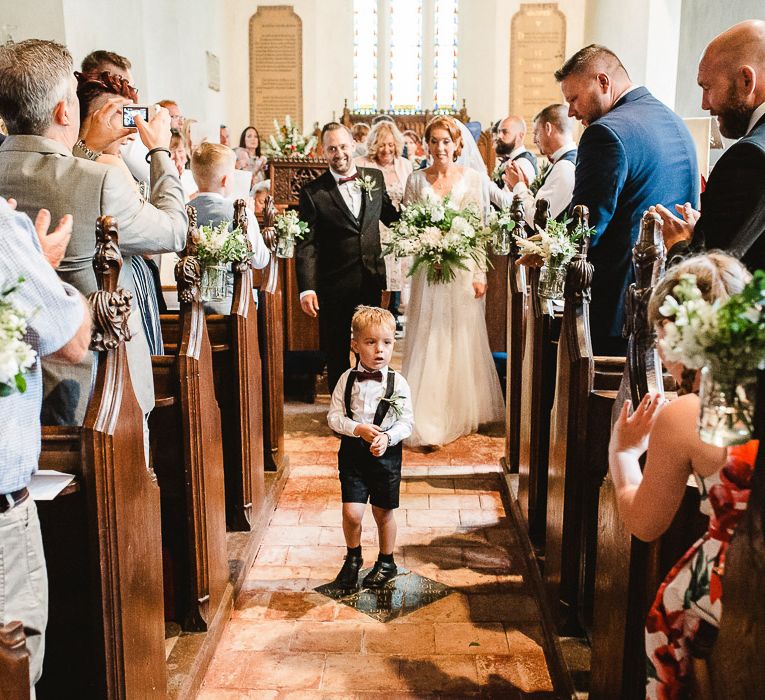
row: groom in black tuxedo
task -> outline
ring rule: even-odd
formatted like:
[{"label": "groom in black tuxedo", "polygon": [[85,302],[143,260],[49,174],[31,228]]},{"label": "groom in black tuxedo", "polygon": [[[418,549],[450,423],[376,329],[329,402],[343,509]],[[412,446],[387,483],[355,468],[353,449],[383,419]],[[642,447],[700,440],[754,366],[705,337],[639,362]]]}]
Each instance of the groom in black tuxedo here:
[{"label": "groom in black tuxedo", "polygon": [[328,171],[303,187],[300,196],[300,219],[308,224],[310,230],[297,246],[296,265],[301,307],[308,316],[319,317],[321,350],[326,354],[330,395],[341,375],[349,366],[351,319],[356,307],[361,304],[379,306],[382,292],[386,285],[385,267],[380,244],[379,223],[390,224],[399,217],[386,192],[382,171],[372,168],[356,168],[353,158],[355,145],[349,130],[339,123],[331,122],[323,127],[321,135],[323,150],[330,167]]}]

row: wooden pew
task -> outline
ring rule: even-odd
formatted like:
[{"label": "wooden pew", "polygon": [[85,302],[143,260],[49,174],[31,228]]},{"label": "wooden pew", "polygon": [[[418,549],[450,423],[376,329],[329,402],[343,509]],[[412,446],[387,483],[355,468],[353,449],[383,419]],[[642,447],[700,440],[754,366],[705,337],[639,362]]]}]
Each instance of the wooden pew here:
[{"label": "wooden pew", "polygon": [[[639,699],[645,696],[645,664],[644,627],[647,613],[661,582],[671,568],[706,528],[707,518],[699,512],[699,495],[695,482],[690,481],[679,510],[667,532],[657,542],[645,543],[632,537],[619,516],[613,483],[608,473],[607,456],[592,461],[595,470],[590,481],[601,483],[596,521],[584,535],[590,543],[596,542],[597,559],[583,562],[585,592],[580,595],[580,600],[594,594],[592,630],[591,697],[596,698],[622,697]],[[647,319],[647,305],[653,288],[663,274],[665,257],[660,219],[657,215],[645,214],[639,238],[633,250],[633,259],[636,281],[628,290],[626,302],[628,353],[622,388],[613,408],[620,411],[623,399],[630,397],[635,407],[646,393],[663,393],[665,388],[675,389],[671,377],[663,377],[661,364],[655,344],[655,334]],[[596,433],[607,436],[608,415],[601,415]],[[590,534],[597,527],[595,537]]]},{"label": "wooden pew", "polygon": [[[519,446],[519,468],[518,501],[527,523],[531,541],[538,545],[543,545],[547,491],[547,464],[549,441],[550,413],[555,387],[555,377],[556,345],[560,331],[560,315],[555,313],[552,302],[539,296],[538,291],[540,271],[537,267],[528,270],[529,292],[525,329],[525,345],[522,362],[522,388]],[[545,229],[549,215],[549,202],[545,199],[538,201],[534,219],[535,226]]]},{"label": "wooden pew", "polygon": [[224,476],[220,412],[215,398],[212,353],[200,292],[201,270],[192,236],[196,226],[196,212],[190,208],[188,244],[176,267],[180,313],[176,316],[162,317],[163,333],[169,348],[177,347],[177,354],[153,357],[156,406],[150,417],[153,461],[158,475],[162,498],[163,544],[171,562],[166,572],[167,604],[166,617],[177,621],[187,630],[207,630],[220,604],[228,579],[225,520]]},{"label": "wooden pew", "polygon": [[[521,409],[525,322],[528,294],[525,267],[517,264],[518,254],[517,244],[513,242],[508,260],[508,272],[507,329],[506,422],[505,456],[509,473],[517,473],[519,468]],[[521,196],[515,195],[512,205],[512,217],[516,224],[515,232],[523,231],[524,223],[524,210]]]},{"label": "wooden pew", "polygon": [[757,402],[755,414],[755,436],[760,442],[754,474],[752,478],[748,510],[740,522],[726,555],[723,583],[723,609],[718,636],[709,663],[714,697],[719,699],[746,700],[760,696],[765,688],[765,665],[761,662],[765,641],[765,525],[762,520],[763,504],[765,500],[765,411],[765,369],[758,372]]},{"label": "wooden pew", "polygon": [[[277,287],[273,293],[267,292],[261,288],[259,322],[260,336],[263,340],[261,347],[261,357],[263,369],[263,435],[265,466],[266,471],[278,471],[287,465],[284,438],[284,315],[283,290],[285,282],[285,274],[279,274]],[[275,238],[273,227],[276,210],[273,198],[269,197],[266,201],[263,217],[263,237],[273,242]],[[271,248],[273,255],[276,247],[272,243]],[[286,263],[295,263],[292,259]]]},{"label": "wooden pew", "polygon": [[6,700],[28,700],[30,696],[30,686],[29,653],[26,646],[26,639],[21,621],[12,621],[5,625],[0,625],[0,682],[2,686],[2,697]]},{"label": "wooden pew", "polygon": [[43,676],[36,689],[38,698],[86,697],[111,698],[165,698],[167,688],[162,597],[162,567],[159,490],[154,472],[146,466],[143,444],[143,416],[132,389],[124,343],[131,337],[127,326],[131,294],[116,287],[122,260],[117,241],[117,222],[110,217],[101,217],[97,223],[94,266],[100,289],[90,296],[94,327],[91,349],[100,353],[95,383],[82,427],[43,427],[40,467],[56,469],[76,475],[75,482],[52,501],[38,503],[49,579],[49,619]]}]

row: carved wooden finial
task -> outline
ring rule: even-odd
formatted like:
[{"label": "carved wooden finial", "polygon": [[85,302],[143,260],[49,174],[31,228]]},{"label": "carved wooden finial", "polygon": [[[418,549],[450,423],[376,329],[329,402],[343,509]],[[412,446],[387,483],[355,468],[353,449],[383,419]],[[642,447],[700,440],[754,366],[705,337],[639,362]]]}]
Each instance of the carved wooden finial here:
[{"label": "carved wooden finial", "polygon": [[652,287],[663,277],[666,256],[662,232],[662,219],[657,213],[648,211],[643,214],[640,232],[633,250],[633,262],[637,287],[641,289]]},{"label": "carved wooden finial", "polygon": [[[234,217],[233,224],[235,228],[239,228],[243,233],[246,246],[248,251],[252,254],[252,245],[248,233],[248,227],[247,204],[245,200],[241,198],[234,201]],[[244,260],[234,264],[235,271],[243,272],[248,268],[250,264],[249,260]]]},{"label": "carved wooden finial", "polygon": [[540,198],[536,203],[534,218],[534,224],[535,230],[540,229],[544,230],[550,217],[550,201],[544,198]]},{"label": "carved wooden finial", "polygon": [[274,223],[277,212],[274,199],[270,194],[265,200],[263,214],[263,226],[262,233],[265,243],[273,255],[276,250],[276,233],[274,227]]},{"label": "carved wooden finial", "polygon": [[118,223],[113,217],[103,216],[96,221],[96,245],[93,261],[93,265],[99,290],[88,295],[93,321],[90,349],[99,352],[116,349],[120,342],[129,340],[133,336],[127,325],[131,310],[132,292],[118,287],[118,280],[122,264],[122,255],[118,245]]},{"label": "carved wooden finial", "polygon": [[[585,235],[578,241],[578,251],[570,262],[567,274],[564,296],[566,302],[578,303],[583,302],[589,302],[591,297],[591,285],[594,267],[587,259],[590,241],[589,235]],[[573,212],[573,219],[570,225],[573,230],[580,227],[586,231],[589,227],[589,209],[583,205],[577,205]]]},{"label": "carved wooden finial", "polygon": [[185,248],[175,267],[175,275],[179,301],[187,303],[201,300],[201,266],[196,256],[199,233],[197,225],[197,210],[191,205],[185,205],[189,221]]}]

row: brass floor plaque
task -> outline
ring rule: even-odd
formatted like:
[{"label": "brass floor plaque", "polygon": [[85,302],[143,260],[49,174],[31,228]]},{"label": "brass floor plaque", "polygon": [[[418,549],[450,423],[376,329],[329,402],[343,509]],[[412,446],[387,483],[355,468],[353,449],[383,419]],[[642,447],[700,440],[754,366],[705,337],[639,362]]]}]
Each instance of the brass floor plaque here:
[{"label": "brass floor plaque", "polygon": [[[321,585],[314,590],[334,600],[354,608],[383,623],[406,615],[449,595],[452,591],[449,587],[410,571],[402,567],[398,567],[398,574],[384,588],[378,589],[359,588],[355,589],[342,589],[335,586],[333,582]],[[370,568],[360,571],[359,581],[363,580]]]}]

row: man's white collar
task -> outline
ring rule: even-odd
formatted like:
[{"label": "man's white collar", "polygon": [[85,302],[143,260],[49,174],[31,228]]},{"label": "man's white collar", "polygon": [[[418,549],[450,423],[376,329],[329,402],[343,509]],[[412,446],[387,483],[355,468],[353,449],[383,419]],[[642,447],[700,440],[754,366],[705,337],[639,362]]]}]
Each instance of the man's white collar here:
[{"label": "man's white collar", "polygon": [[555,163],[566,153],[577,148],[576,144],[572,141],[569,141],[560,148],[555,151],[548,159],[553,163]]},{"label": "man's white collar", "polygon": [[747,130],[747,134],[752,131],[752,130],[757,123],[765,114],[765,101],[753,112]]}]

